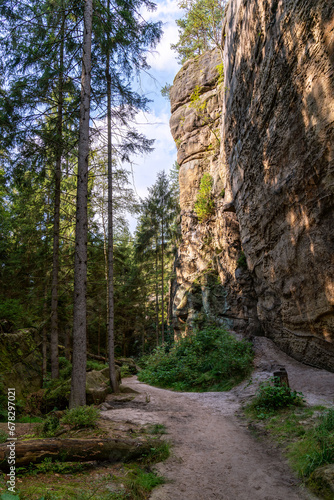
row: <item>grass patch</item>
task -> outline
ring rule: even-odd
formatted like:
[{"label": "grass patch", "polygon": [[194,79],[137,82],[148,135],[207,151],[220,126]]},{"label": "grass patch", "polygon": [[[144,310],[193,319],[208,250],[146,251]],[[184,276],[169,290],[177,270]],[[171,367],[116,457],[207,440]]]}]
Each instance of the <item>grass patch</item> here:
[{"label": "grass patch", "polygon": [[334,408],[326,409],[320,406],[310,407],[289,405],[284,408],[271,409],[265,413],[265,418],[254,402],[256,398],[245,410],[246,415],[254,421],[258,421],[257,425],[263,428],[282,446],[291,466],[302,480],[307,483],[311,490],[319,494],[319,491],[323,498],[333,498],[333,492],[329,491],[321,475],[316,472],[320,467],[334,463]]},{"label": "grass patch", "polygon": [[289,446],[289,455],[296,469],[302,477],[308,477],[320,466],[334,463],[334,408],[324,411],[318,418],[316,425],[305,432],[305,437],[301,443],[294,443]]},{"label": "grass patch", "polygon": [[142,500],[146,499],[151,491],[157,486],[164,483],[165,481],[161,476],[157,476],[154,472],[147,470],[142,470],[139,466],[135,465],[127,466],[128,473],[125,478],[125,485],[131,496],[127,498],[135,500]]},{"label": "grass patch", "polygon": [[160,435],[165,434],[167,433],[166,428],[163,424],[153,424],[148,426],[147,431],[149,434],[156,435]]},{"label": "grass patch", "polygon": [[0,430],[0,443],[4,443],[7,440],[8,436],[7,432],[6,432],[2,430]]},{"label": "grass patch", "polygon": [[[107,467],[97,467],[92,464],[87,464],[63,462],[46,459],[41,463],[27,469],[18,471],[19,489],[17,498],[21,500],[69,500],[73,499],[82,500],[146,500],[153,488],[165,482],[163,477],[157,475],[152,468],[153,464],[168,458],[171,446],[167,443],[156,444],[152,440],[152,447],[148,455],[144,455],[138,463],[108,465]],[[1,483],[0,488],[0,500],[1,496]]]},{"label": "grass patch", "polygon": [[25,415],[20,417],[15,421],[18,423],[41,423],[45,420],[42,417]]},{"label": "grass patch", "polygon": [[69,425],[70,427],[75,429],[91,427],[95,427],[99,416],[99,411],[93,406],[81,406],[71,409],[65,410],[64,415],[61,420],[61,424]]},{"label": "grass patch", "polygon": [[17,467],[17,472],[19,476],[30,474],[36,475],[37,474],[45,474],[49,473],[58,474],[74,474],[82,471],[89,466],[89,465],[78,462],[62,462],[58,460],[52,461],[52,457],[47,457],[40,463],[34,464],[30,464],[29,467]]},{"label": "grass patch", "polygon": [[149,454],[143,457],[143,462],[146,464],[152,464],[161,462],[166,460],[170,455],[170,444],[167,442],[163,442],[155,446],[153,444]]},{"label": "grass patch", "polygon": [[160,387],[166,387],[182,391],[200,391],[208,390],[215,391],[228,390],[242,381],[249,375],[252,369],[253,351],[250,343],[246,341],[239,341],[225,330],[214,326],[208,326],[203,329],[195,332],[181,339],[170,349],[164,346],[157,348],[151,355],[141,359],[143,369],[138,375],[139,380]]}]

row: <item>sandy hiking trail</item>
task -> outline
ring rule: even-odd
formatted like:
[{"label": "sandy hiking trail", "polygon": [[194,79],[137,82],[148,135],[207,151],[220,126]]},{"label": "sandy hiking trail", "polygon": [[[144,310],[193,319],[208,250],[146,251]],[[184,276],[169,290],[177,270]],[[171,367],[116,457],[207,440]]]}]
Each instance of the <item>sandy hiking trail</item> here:
[{"label": "sandy hiking trail", "polygon": [[282,353],[267,339],[262,338],[255,341],[255,370],[252,377],[252,383],[246,382],[227,393],[179,393],[152,387],[139,382],[136,377],[125,379],[125,385],[140,393],[134,400],[123,404],[121,408],[114,407],[102,412],[103,418],[121,422],[128,421],[141,424],[152,423],[165,424],[167,431],[166,439],[172,443],[172,453],[169,459],[156,466],[158,473],[166,478],[168,482],[152,491],[151,500],[280,500],[315,499],[316,497],[307,491],[293,474],[275,446],[271,446],[252,435],[245,422],[235,415],[242,403],[254,393],[259,382],[268,378],[277,366],[285,366],[288,372],[291,387],[304,393],[309,404],[333,404],[334,373],[305,366]]}]

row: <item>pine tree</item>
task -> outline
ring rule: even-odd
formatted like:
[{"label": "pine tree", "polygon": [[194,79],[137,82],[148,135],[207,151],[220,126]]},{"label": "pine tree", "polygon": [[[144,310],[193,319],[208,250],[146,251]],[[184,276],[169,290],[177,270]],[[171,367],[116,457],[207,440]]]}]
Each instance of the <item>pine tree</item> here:
[{"label": "pine tree", "polygon": [[164,343],[165,339],[165,309],[166,261],[170,254],[170,246],[173,238],[174,222],[178,212],[178,204],[172,190],[170,180],[164,172],[160,172],[154,185],[149,190],[149,195],[142,204],[142,212],[136,234],[136,249],[141,261],[146,260],[155,260],[154,266],[156,270],[154,278],[155,288],[155,303],[157,336],[156,341],[159,345],[159,332],[158,328],[159,320],[159,299],[160,297],[161,325],[161,342]]},{"label": "pine tree", "polygon": [[181,0],[177,5],[186,12],[184,17],[176,21],[179,28],[179,40],[176,44],[172,44],[171,48],[177,52],[181,65],[190,58],[197,56],[212,48],[216,47],[220,52],[222,57],[222,25],[226,1],[222,0]]},{"label": "pine tree", "polygon": [[89,127],[90,111],[91,77],[91,50],[93,7],[92,0],[85,0],[83,42],[81,86],[80,120],[78,154],[78,169],[76,215],[75,250],[74,284],[73,325],[73,360],[71,384],[70,408],[86,405],[86,363],[87,359],[86,344],[86,333],[87,281],[87,242],[88,222],[87,218],[88,186]]}]

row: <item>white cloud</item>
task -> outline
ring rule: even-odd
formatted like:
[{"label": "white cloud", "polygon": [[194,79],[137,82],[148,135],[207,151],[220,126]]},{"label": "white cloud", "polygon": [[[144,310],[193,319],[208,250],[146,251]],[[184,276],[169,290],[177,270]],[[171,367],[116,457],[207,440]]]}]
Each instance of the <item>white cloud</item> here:
[{"label": "white cloud", "polygon": [[150,113],[139,113],[137,120],[137,128],[141,133],[145,134],[147,138],[155,139],[154,150],[152,153],[139,157],[134,160],[134,169],[135,185],[138,195],[143,198],[148,194],[147,188],[154,184],[158,172],[164,170],[168,172],[176,159],[176,149],[175,144],[170,132],[169,123],[169,115],[163,111],[157,115],[154,110]]},{"label": "white cloud", "polygon": [[176,25],[168,22],[164,28],[164,34],[161,41],[158,45],[155,51],[148,56],[147,61],[150,66],[154,69],[159,71],[160,70],[165,71],[167,70],[176,73],[180,68],[180,66],[176,59],[176,53],[170,47],[171,43],[175,43],[178,39],[178,30]]},{"label": "white cloud", "polygon": [[162,0],[156,2],[156,9],[153,11],[148,11],[144,7],[145,12],[143,12],[144,18],[148,20],[160,20],[164,22],[168,20],[174,19],[181,16],[180,15],[181,10],[178,6],[179,0]]},{"label": "white cloud", "polygon": [[166,70],[176,73],[180,67],[176,60],[176,53],[170,49],[170,44],[178,42],[178,29],[176,25],[175,20],[182,17],[182,12],[178,6],[178,0],[163,0],[158,2],[156,10],[152,12],[144,11],[142,16],[148,21],[162,21],[163,25],[163,36],[154,53],[148,57],[148,62],[152,69],[167,71]]},{"label": "white cloud", "polygon": [[[141,198],[145,198],[148,194],[148,187],[152,186],[156,180],[158,172],[164,170],[168,172],[176,160],[176,147],[171,135],[169,125],[170,112],[168,102],[160,96],[160,87],[166,83],[171,83],[179,70],[180,66],[176,59],[176,53],[170,49],[170,44],[178,42],[178,30],[175,20],[182,17],[183,13],[178,6],[178,0],[156,0],[157,7],[154,12],[142,11],[143,18],[150,22],[162,21],[164,34],[154,53],[148,56],[148,62],[151,67],[150,73],[153,79],[142,74],[142,87],[146,95],[153,100],[150,113],[139,113],[136,120],[138,130],[151,139],[155,139],[154,150],[151,154],[134,158],[133,172],[136,191]],[[136,224],[135,219],[129,215],[130,230],[134,231]]]}]

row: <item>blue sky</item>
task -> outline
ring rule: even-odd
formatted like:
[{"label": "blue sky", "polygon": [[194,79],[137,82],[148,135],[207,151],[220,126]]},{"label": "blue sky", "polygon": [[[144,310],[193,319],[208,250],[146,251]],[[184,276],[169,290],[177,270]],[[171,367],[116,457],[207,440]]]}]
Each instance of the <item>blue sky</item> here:
[{"label": "blue sky", "polygon": [[[170,49],[170,44],[176,42],[178,38],[178,31],[175,20],[183,16],[177,5],[178,0],[156,0],[157,9],[153,12],[143,11],[143,17],[147,20],[162,21],[164,34],[154,53],[147,58],[151,68],[149,72],[151,76],[142,74],[140,84],[141,90],[151,101],[149,113],[140,113],[137,118],[138,130],[151,139],[155,139],[155,148],[153,152],[142,157],[135,157],[133,168],[135,187],[137,194],[142,198],[147,196],[147,188],[155,183],[157,172],[162,170],[169,171],[176,159],[176,147],[169,130],[170,108],[170,102],[162,97],[160,92],[162,87],[167,83],[171,84],[180,67],[176,59],[176,53]],[[136,223],[134,219],[130,217],[130,231],[134,231]]]}]

